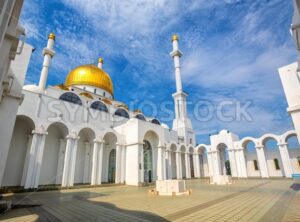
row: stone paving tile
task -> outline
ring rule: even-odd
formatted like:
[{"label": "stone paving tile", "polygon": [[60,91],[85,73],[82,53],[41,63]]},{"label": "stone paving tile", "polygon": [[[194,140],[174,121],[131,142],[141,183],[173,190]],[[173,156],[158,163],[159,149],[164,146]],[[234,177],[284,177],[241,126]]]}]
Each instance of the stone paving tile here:
[{"label": "stone paving tile", "polygon": [[[15,196],[19,198],[26,197],[32,201],[42,203],[42,207],[31,208],[14,210],[3,216],[0,216],[0,221],[38,221],[79,221],[178,221],[254,221],[258,221],[269,217],[267,215],[280,215],[275,218],[283,218],[282,221],[300,221],[300,199],[299,194],[291,190],[292,180],[239,180],[235,184],[228,186],[218,186],[210,185],[204,180],[191,180],[187,181],[187,187],[193,189],[192,196],[166,197],[162,197],[152,196],[148,194],[149,187],[143,187],[121,186],[75,189],[32,193],[16,194]],[[280,207],[280,203],[285,203],[289,202],[286,207]],[[286,196],[290,192],[291,196]]]}]

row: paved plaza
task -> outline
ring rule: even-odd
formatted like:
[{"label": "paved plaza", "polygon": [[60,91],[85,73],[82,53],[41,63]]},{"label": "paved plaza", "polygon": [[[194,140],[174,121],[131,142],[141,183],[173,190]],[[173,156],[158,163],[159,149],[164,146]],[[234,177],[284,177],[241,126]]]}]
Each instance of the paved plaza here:
[{"label": "paved plaza", "polygon": [[193,190],[191,196],[166,197],[152,196],[147,192],[151,187],[113,186],[108,187],[86,188],[56,191],[50,191],[29,193],[25,193],[13,195],[14,200],[22,200],[28,202],[41,204],[41,206],[31,207],[27,208],[15,209],[0,217],[0,221],[10,222],[13,221],[186,221],[287,221],[300,221],[300,195],[298,192],[300,183],[290,180],[275,180],[250,179],[246,180],[238,180],[233,185],[225,186],[208,185],[207,180],[191,180],[187,181],[187,187]]}]

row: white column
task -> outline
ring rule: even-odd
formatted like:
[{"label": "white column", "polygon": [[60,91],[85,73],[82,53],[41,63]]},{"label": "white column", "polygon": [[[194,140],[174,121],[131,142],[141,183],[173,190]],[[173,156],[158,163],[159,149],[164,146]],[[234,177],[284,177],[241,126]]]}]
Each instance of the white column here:
[{"label": "white column", "polygon": [[288,150],[287,143],[280,143],[282,144],[278,144],[281,158],[283,165],[285,175],[287,178],[291,178],[293,176],[291,175],[293,172],[292,167],[290,159]]},{"label": "white column", "polygon": [[28,135],[28,142],[26,154],[25,161],[23,169],[23,172],[21,182],[21,186],[25,186],[25,184],[27,173],[29,162],[30,154],[30,150],[32,142],[33,137],[32,135]]},{"label": "white column", "polygon": [[43,49],[43,53],[44,57],[43,66],[41,73],[39,84],[39,87],[42,91],[45,90],[49,69],[49,68],[51,61],[52,57],[56,54],[55,53],[53,50],[55,38],[55,35],[52,33],[51,33],[48,38],[48,40],[47,47]]},{"label": "white column", "polygon": [[230,164],[231,173],[233,177],[238,177],[236,162],[235,155],[235,150],[231,149],[228,149],[228,152]]},{"label": "white column", "polygon": [[256,147],[257,157],[258,155],[259,168],[261,173],[261,177],[264,178],[269,178],[269,175],[267,165],[266,159],[264,151],[264,146],[258,146]]},{"label": "white column", "polygon": [[200,178],[200,167],[199,154],[195,154],[193,155],[194,167],[194,172],[195,178]]},{"label": "white column", "polygon": [[79,137],[74,134],[75,133],[72,134],[67,136],[66,139],[67,139],[65,155],[63,172],[62,183],[62,187],[69,187],[74,185],[74,181],[75,169],[76,159],[78,143]]},{"label": "white column", "polygon": [[[208,164],[207,162],[208,166],[208,173],[210,177],[213,176],[215,175],[213,174],[217,171],[214,169],[213,158],[214,158],[212,152],[207,152],[207,160]],[[204,162],[204,158],[205,158],[203,155],[203,164]],[[204,169],[203,167],[203,171],[204,173]],[[203,166],[204,168],[204,165]]]},{"label": "white column", "polygon": [[61,184],[62,182],[62,176],[64,161],[65,147],[66,149],[65,139],[59,139],[59,148],[58,163],[56,177],[56,184]]},{"label": "white column", "polygon": [[185,157],[186,169],[186,178],[190,179],[191,177],[190,162],[190,155],[189,157],[190,154],[189,153],[185,153]]},{"label": "white column", "polygon": [[94,140],[92,159],[92,163],[91,180],[91,185],[96,185],[97,183],[98,167],[98,161],[99,163],[98,159],[99,153],[98,155],[99,151],[99,143],[95,141]]},{"label": "white column", "polygon": [[42,130],[36,131],[37,130],[33,131],[33,137],[31,146],[30,151],[29,161],[28,164],[28,168],[26,176],[25,184],[24,188],[26,189],[33,188],[38,188],[40,173],[41,166],[43,154],[47,132],[46,132]]},{"label": "white column", "polygon": [[116,168],[115,183],[121,183],[121,164],[122,166],[121,160],[122,150],[121,150],[122,148],[120,144],[116,144]]},{"label": "white column", "polygon": [[96,184],[99,185],[102,183],[102,176],[103,172],[102,167],[103,169],[103,151],[104,141],[100,141],[98,142],[99,144],[98,156],[97,158],[98,162],[97,175]]},{"label": "white column", "polygon": [[211,159],[213,170],[213,176],[217,176],[221,175],[223,170],[221,166],[220,159],[220,155],[219,151],[212,151],[211,154]]},{"label": "white column", "polygon": [[167,151],[168,159],[168,178],[166,179],[172,179],[173,178],[172,171],[172,164],[173,166],[172,159],[172,154],[171,150],[169,150]]},{"label": "white column", "polygon": [[177,179],[182,179],[182,169],[181,156],[181,152],[176,151],[176,169]]},{"label": "white column", "polygon": [[239,152],[239,156],[241,167],[242,176],[243,178],[247,178],[248,177],[247,168],[245,156],[243,147],[242,149],[241,147],[238,152]]},{"label": "white column", "polygon": [[164,162],[163,164],[164,158],[164,147],[160,146],[158,147],[157,148],[157,179],[160,180],[164,180]]},{"label": "white column", "polygon": [[121,172],[121,183],[125,183],[126,174],[125,176],[126,170],[126,146],[124,146],[126,145],[122,146],[122,158],[120,159],[122,159],[121,163],[122,161]]}]

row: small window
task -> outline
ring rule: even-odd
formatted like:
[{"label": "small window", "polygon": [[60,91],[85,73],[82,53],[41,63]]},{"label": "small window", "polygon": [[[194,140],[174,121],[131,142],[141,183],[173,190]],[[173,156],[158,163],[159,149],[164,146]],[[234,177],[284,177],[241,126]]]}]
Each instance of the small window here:
[{"label": "small window", "polygon": [[157,119],[154,119],[150,122],[154,124],[160,125],[160,123]]},{"label": "small window", "polygon": [[86,87],[84,85],[83,89],[86,90]]},{"label": "small window", "polygon": [[190,138],[190,144],[192,144],[192,138]]},{"label": "small window", "polygon": [[255,160],[253,161],[254,165],[254,168],[257,172],[259,169],[257,160]]},{"label": "small window", "polygon": [[96,94],[97,90],[98,89],[94,89],[94,94]]},{"label": "small window", "polygon": [[134,117],[140,120],[146,121],[145,117],[141,114],[138,114]]},{"label": "small window", "polygon": [[104,91],[103,94],[104,98],[106,94],[105,93]]},{"label": "small window", "polygon": [[76,95],[76,94],[69,92],[62,94],[59,99],[65,101],[76,104],[81,105],[82,105],[82,101],[80,100],[79,96]]},{"label": "small window", "polygon": [[274,159],[274,163],[275,167],[276,170],[280,170],[280,168],[278,159]]},{"label": "small window", "polygon": [[120,109],[120,108],[116,110],[114,114],[117,116],[124,117],[124,118],[128,118],[129,120],[129,115],[124,109]]},{"label": "small window", "polygon": [[99,101],[95,101],[97,102],[93,102],[91,105],[91,108],[105,112],[108,112],[108,110],[106,106],[107,105],[105,105],[101,102]]},{"label": "small window", "polygon": [[297,157],[297,159],[299,167],[300,167],[300,157]]}]

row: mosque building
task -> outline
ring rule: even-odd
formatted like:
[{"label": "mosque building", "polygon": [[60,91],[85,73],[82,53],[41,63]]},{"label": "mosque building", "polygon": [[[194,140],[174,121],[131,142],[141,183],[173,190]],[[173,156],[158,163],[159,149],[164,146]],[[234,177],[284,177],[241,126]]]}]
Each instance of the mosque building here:
[{"label": "mosque building", "polygon": [[[187,112],[187,95],[183,90],[181,75],[179,40],[177,34],[172,37],[173,50],[170,54],[174,61],[176,85],[176,91],[173,95],[175,116],[172,129],[158,119],[145,116],[140,110],[131,111],[124,103],[115,100],[113,82],[103,66],[103,58],[99,59],[97,66],[92,64],[82,65],[70,71],[65,80],[64,84],[46,87],[48,73],[52,59],[55,55],[54,47],[55,41],[55,36],[52,32],[48,38],[48,42],[43,51],[44,61],[38,85],[27,85],[22,88],[23,100],[19,107],[10,144],[1,160],[5,160],[5,167],[0,170],[0,187],[20,186],[26,188],[37,188],[42,185],[56,185],[64,187],[69,187],[79,184],[99,185],[105,183],[122,183],[138,186],[153,182],[157,180],[211,177],[218,175],[231,175],[235,178],[241,178],[260,177],[264,178],[275,177],[291,177],[293,173],[300,173],[300,149],[288,150],[288,139],[297,134],[293,129],[281,135],[267,134],[259,138],[248,137],[241,139],[236,135],[226,130],[222,130],[216,135],[210,137],[211,145],[196,144],[195,132]],[[277,150],[267,151],[266,144],[269,139],[274,139],[278,146]],[[248,143],[254,144],[254,152],[248,152]]]}]

